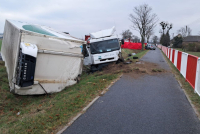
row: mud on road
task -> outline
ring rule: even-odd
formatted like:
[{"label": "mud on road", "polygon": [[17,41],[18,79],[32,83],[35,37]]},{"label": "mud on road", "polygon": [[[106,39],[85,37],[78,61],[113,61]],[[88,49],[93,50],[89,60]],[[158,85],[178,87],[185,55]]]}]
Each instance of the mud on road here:
[{"label": "mud on road", "polygon": [[123,73],[127,75],[129,75],[135,78],[137,78],[144,75],[148,74],[150,75],[154,75],[162,73],[164,73],[168,72],[168,71],[162,68],[158,65],[154,63],[146,62],[147,61],[138,60],[137,62],[133,62],[129,64],[125,64],[121,62],[122,63],[116,64],[117,63],[112,63],[102,69],[102,71],[99,71],[98,74],[106,73],[111,74]]}]

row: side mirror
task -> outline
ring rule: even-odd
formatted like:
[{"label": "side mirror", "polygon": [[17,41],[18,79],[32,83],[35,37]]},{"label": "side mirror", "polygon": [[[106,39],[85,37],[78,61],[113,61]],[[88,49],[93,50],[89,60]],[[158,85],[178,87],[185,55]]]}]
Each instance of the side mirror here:
[{"label": "side mirror", "polygon": [[82,53],[84,57],[88,57],[89,56],[87,52],[86,45],[87,44],[83,44],[83,46]]},{"label": "side mirror", "polygon": [[82,51],[83,56],[85,57],[86,51],[86,44],[83,44]]},{"label": "side mirror", "polygon": [[124,39],[122,39],[121,42],[122,46],[124,43]]}]

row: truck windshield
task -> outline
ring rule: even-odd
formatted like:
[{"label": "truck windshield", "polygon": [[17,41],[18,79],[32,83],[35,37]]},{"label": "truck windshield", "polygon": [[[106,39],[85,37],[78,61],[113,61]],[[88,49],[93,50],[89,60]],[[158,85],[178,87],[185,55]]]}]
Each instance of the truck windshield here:
[{"label": "truck windshield", "polygon": [[91,54],[103,53],[112,51],[117,50],[121,49],[120,48],[120,46],[118,40],[119,39],[111,39],[113,40],[109,40],[97,42],[91,43],[90,46]]}]

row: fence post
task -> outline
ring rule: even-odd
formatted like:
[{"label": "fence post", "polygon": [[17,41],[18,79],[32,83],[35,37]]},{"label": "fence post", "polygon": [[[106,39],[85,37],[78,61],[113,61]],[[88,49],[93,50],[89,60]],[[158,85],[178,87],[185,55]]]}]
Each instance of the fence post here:
[{"label": "fence post", "polygon": [[178,51],[177,62],[177,68],[180,72],[181,70],[181,66],[182,56],[182,52],[180,51]]},{"label": "fence post", "polygon": [[178,50],[175,50],[174,60],[174,64],[177,68],[177,64],[178,54]]},{"label": "fence post", "polygon": [[167,48],[167,57],[169,57],[169,48]]},{"label": "fence post", "polygon": [[195,91],[200,97],[200,58],[198,58],[197,65],[196,75],[195,86]]},{"label": "fence post", "polygon": [[195,91],[195,86],[196,78],[197,66],[198,58],[199,57],[195,56],[189,54],[188,56],[187,67],[186,75],[186,79],[193,88]]},{"label": "fence post", "polygon": [[170,56],[170,61],[172,62],[173,50],[174,49],[171,49]]},{"label": "fence post", "polygon": [[173,49],[172,52],[172,63],[174,64],[175,51],[175,49]]},{"label": "fence post", "polygon": [[182,52],[181,65],[180,73],[181,71],[181,73],[184,77],[185,79],[186,77],[187,63],[188,58],[188,54],[184,52]]}]

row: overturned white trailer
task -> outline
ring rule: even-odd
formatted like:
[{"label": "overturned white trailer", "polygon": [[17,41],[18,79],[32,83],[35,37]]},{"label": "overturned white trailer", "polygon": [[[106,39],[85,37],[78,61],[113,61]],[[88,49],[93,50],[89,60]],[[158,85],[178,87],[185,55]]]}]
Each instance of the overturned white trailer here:
[{"label": "overturned white trailer", "polygon": [[10,91],[16,94],[25,95],[32,95],[50,93],[58,92],[62,90],[67,86],[72,85],[76,83],[79,76],[82,72],[82,67],[83,57],[81,51],[81,45],[86,43],[85,41],[75,38],[66,33],[58,32],[48,27],[30,24],[17,21],[6,20],[5,25],[4,32],[4,36],[2,44],[1,52],[3,60],[5,61],[5,65],[7,69]]}]

